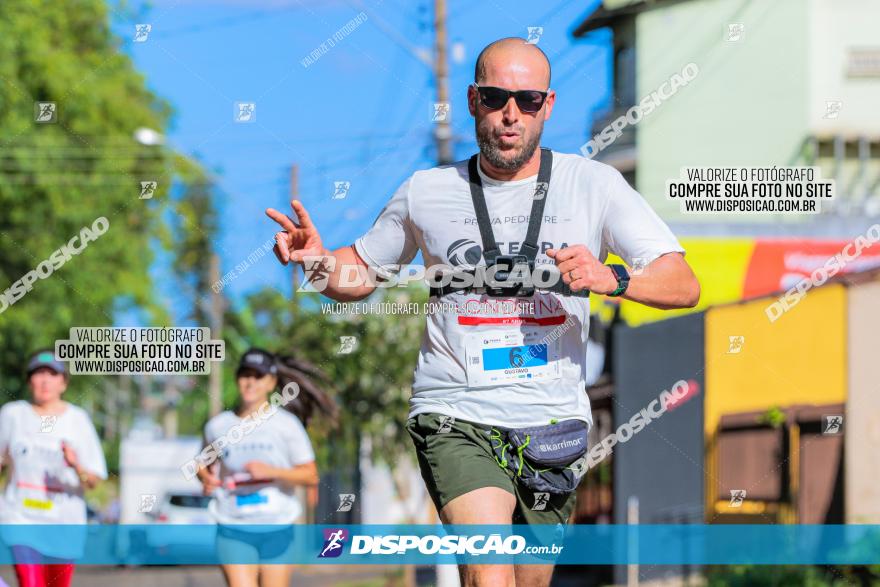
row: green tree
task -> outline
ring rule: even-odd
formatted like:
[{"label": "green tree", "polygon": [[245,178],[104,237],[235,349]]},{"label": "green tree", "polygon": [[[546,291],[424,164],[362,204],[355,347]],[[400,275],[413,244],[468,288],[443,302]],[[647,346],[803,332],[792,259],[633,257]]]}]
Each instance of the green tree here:
[{"label": "green tree", "polygon": [[179,286],[178,293],[186,303],[189,310],[187,318],[197,325],[207,325],[211,323],[209,316],[210,295],[212,286],[209,269],[210,265],[209,261],[216,249],[216,242],[219,235],[219,215],[216,203],[219,198],[219,194],[212,181],[199,179],[185,185],[181,195],[173,202],[175,214],[171,215],[169,247],[173,250],[172,272]]},{"label": "green tree", "polygon": [[[110,326],[121,312],[139,312],[147,324],[168,325],[171,315],[157,294],[150,273],[159,250],[169,250],[176,275],[198,284],[190,257],[181,255],[213,237],[212,209],[201,190],[208,183],[200,164],[162,146],[143,140],[143,128],[162,135],[172,115],[171,105],[148,90],[144,78],[120,49],[121,40],[111,32],[108,5],[102,0],[83,0],[73,3],[38,0],[8,0],[0,3],[0,258],[0,295],[98,218],[105,217],[110,225],[106,232],[43,279],[36,280],[28,292],[0,305],[0,404],[24,396],[23,365],[29,352],[67,337],[71,326]],[[120,383],[113,377],[86,376],[73,378],[66,398],[88,409],[103,437],[110,471],[117,469],[117,417],[132,398],[118,398]],[[55,105],[48,122],[37,121],[44,102]],[[196,187],[171,200],[171,184]],[[151,197],[142,197],[142,182],[157,182]]]},{"label": "green tree", "polygon": [[[145,145],[134,138],[138,128],[164,130],[172,113],[170,105],[150,92],[129,58],[119,50],[119,39],[111,33],[106,4],[101,0],[66,3],[32,0],[8,0],[0,4],[0,211],[0,293],[8,288],[99,217],[109,220],[107,232],[44,279],[37,280],[30,291],[0,312],[0,384],[9,400],[22,395],[22,364],[28,352],[66,337],[70,326],[110,325],[119,311],[140,309],[155,323],[167,323],[168,313],[156,299],[149,271],[158,247],[171,245],[172,238],[161,219],[169,207],[168,192],[174,178],[193,182],[202,175],[196,164],[161,147]],[[35,113],[38,103],[55,103],[55,122],[37,123]],[[140,199],[142,181],[158,182],[152,198]],[[84,379],[74,385],[80,389],[92,389],[95,382]]]}]

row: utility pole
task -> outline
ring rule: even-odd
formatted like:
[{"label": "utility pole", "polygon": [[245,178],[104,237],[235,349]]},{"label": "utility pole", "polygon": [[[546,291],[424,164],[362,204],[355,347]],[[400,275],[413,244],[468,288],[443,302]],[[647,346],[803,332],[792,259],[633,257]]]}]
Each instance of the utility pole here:
[{"label": "utility pole", "polygon": [[[209,413],[211,417],[220,413],[222,406],[222,365],[218,361],[211,365],[208,382],[209,400]],[[211,339],[222,339],[223,315],[223,297],[213,287],[210,296],[210,312],[209,316]],[[209,268],[210,273],[208,283],[218,283],[221,278],[219,255],[215,252],[211,254]]]},{"label": "utility pole", "polygon": [[[435,0],[434,7],[435,48],[434,55],[434,73],[437,91],[437,103],[449,105],[447,49],[446,11],[446,0]],[[450,118],[451,110],[441,120],[437,120],[435,124],[435,135],[437,147],[437,157],[439,166],[453,163],[452,136],[452,130],[450,124]]]},{"label": "utility pole", "polygon": [[[441,104],[449,104],[448,83],[449,79],[447,57],[446,0],[434,0],[434,27],[435,37],[434,60],[434,74],[437,92],[437,102]],[[437,165],[446,165],[453,162],[452,131],[450,123],[451,113],[451,105],[443,119],[436,120],[434,129],[437,149]],[[458,573],[450,572],[450,567],[442,565],[435,566],[438,587],[450,587],[459,585]],[[408,566],[405,576],[405,584],[410,585],[416,585],[415,570],[413,566]],[[437,115],[435,106],[435,117]]]}]

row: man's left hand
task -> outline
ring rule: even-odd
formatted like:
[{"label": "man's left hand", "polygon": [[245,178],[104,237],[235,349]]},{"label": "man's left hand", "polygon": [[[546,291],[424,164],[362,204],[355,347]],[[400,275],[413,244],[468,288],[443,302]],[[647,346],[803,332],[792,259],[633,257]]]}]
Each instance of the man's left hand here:
[{"label": "man's left hand", "polygon": [[546,254],[553,259],[562,276],[563,281],[569,286],[572,291],[588,290],[596,293],[606,295],[611,293],[617,289],[617,278],[609,267],[601,263],[596,259],[585,245],[580,244],[558,249],[547,249]]}]

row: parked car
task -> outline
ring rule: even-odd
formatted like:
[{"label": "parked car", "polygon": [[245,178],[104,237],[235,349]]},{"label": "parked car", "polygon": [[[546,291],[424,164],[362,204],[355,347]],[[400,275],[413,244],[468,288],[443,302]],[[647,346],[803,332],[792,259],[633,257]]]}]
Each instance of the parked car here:
[{"label": "parked car", "polygon": [[172,492],[166,494],[152,515],[156,522],[160,522],[172,524],[211,524],[215,523],[207,508],[211,497],[199,493],[179,492]]}]

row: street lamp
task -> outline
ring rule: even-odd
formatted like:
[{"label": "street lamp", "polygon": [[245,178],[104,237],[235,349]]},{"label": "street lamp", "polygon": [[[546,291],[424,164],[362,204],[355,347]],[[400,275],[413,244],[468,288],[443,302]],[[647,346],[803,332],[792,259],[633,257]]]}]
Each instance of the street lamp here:
[{"label": "street lamp", "polygon": [[146,146],[156,146],[163,145],[165,141],[165,136],[153,129],[142,127],[136,129],[132,137],[139,143]]}]

